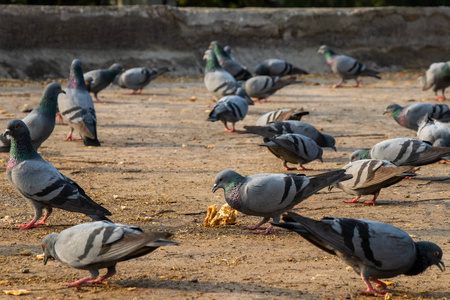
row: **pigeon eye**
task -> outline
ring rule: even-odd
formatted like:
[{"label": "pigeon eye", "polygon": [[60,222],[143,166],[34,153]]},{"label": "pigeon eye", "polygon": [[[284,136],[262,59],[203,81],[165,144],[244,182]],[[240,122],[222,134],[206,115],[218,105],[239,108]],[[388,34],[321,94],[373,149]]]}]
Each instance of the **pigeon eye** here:
[{"label": "pigeon eye", "polygon": [[14,127],[16,128],[20,128],[20,125],[18,124]]},{"label": "pigeon eye", "polygon": [[223,181],[223,178],[220,178],[219,181]]},{"label": "pigeon eye", "polygon": [[41,247],[45,249],[46,248],[45,245],[41,245],[43,246]]},{"label": "pigeon eye", "polygon": [[437,251],[436,251],[432,254],[435,256],[439,256],[439,252]]}]

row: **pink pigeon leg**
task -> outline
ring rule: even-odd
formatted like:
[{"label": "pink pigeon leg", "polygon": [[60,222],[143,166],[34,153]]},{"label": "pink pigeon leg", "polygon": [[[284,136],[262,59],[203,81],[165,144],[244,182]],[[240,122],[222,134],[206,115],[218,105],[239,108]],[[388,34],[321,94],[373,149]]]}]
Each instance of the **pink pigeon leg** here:
[{"label": "pink pigeon leg", "polygon": [[65,125],[63,121],[63,119],[62,115],[58,112],[56,112],[56,116],[58,119],[60,123],[60,124]]},{"label": "pink pigeon leg", "polygon": [[77,287],[77,288],[82,285],[92,285],[91,281],[91,277],[89,276],[86,277],[81,279],[80,279],[71,283],[63,283],[60,285],[64,285],[68,287]]},{"label": "pink pigeon leg", "polygon": [[224,124],[225,126],[225,131],[230,132],[235,132],[236,131],[235,128],[235,124],[233,121],[232,126],[232,127],[230,130],[226,125],[227,124]]},{"label": "pink pigeon leg", "polygon": [[359,87],[360,81],[357,79],[355,79],[356,83],[354,86],[355,88]]},{"label": "pink pigeon leg", "polygon": [[40,226],[36,224],[37,219],[33,219],[33,220],[26,224],[15,224],[15,227],[20,227],[21,230],[29,229],[30,228],[36,228]]},{"label": "pink pigeon leg", "polygon": [[81,137],[79,138],[73,138],[72,136],[73,132],[73,128],[72,128],[68,135],[65,139],[62,140],[65,141],[74,141],[83,139]]},{"label": "pink pigeon leg", "polygon": [[366,284],[368,289],[360,292],[363,294],[372,294],[376,296],[382,297],[386,296],[384,295],[390,291],[385,290],[379,291],[374,290],[372,286],[368,280],[361,274],[362,279],[363,279]]},{"label": "pink pigeon leg", "polygon": [[287,165],[287,161],[285,161],[284,160],[283,165],[286,169],[288,171],[293,170],[297,170],[297,168],[293,167],[288,167]]},{"label": "pink pigeon leg", "polygon": [[268,222],[270,218],[264,217],[260,222],[252,226],[248,226],[242,227],[243,229],[254,230],[260,228],[260,226]]},{"label": "pink pigeon leg", "polygon": [[342,201],[345,203],[359,203],[360,196],[358,196],[353,199],[354,200]]},{"label": "pink pigeon leg", "polygon": [[372,201],[364,201],[364,204],[373,204],[371,205],[375,206],[375,202],[377,198],[378,197],[380,192],[379,191],[375,193]]},{"label": "pink pigeon leg", "polygon": [[297,169],[303,171],[309,171],[314,169],[309,169],[305,168],[302,164],[299,164],[300,168],[301,169]]},{"label": "pink pigeon leg", "polygon": [[101,101],[97,96],[97,94],[94,94],[95,102],[100,103],[107,103],[105,101]]},{"label": "pink pigeon leg", "polygon": [[264,230],[259,230],[253,233],[258,234],[262,234],[264,235],[272,233],[276,233],[278,231],[272,228],[274,227],[271,225],[266,229]]},{"label": "pink pigeon leg", "polygon": [[342,85],[344,82],[344,80],[341,80],[340,82],[332,86],[332,88],[337,88],[342,87]]},{"label": "pink pigeon leg", "polygon": [[108,278],[109,278],[115,275],[116,273],[116,271],[114,270],[108,270],[108,272],[104,275],[94,280],[89,280],[90,284],[108,284],[108,282],[104,280]]}]

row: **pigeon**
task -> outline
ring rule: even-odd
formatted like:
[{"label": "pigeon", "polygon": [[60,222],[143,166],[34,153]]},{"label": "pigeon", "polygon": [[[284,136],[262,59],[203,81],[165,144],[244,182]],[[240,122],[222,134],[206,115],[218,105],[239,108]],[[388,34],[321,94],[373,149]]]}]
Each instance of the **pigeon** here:
[{"label": "pigeon", "polygon": [[433,147],[428,143],[421,140],[406,138],[396,138],[383,141],[373,146],[372,149],[358,150],[352,153],[350,157],[350,162],[363,159],[373,159],[386,160],[398,166],[418,166],[431,164],[440,160],[445,156],[450,154],[450,147]]},{"label": "pigeon", "polygon": [[413,171],[413,167],[407,166],[397,166],[390,162],[385,160],[371,159],[365,159],[352,162],[343,167],[347,174],[353,175],[353,179],[337,183],[336,186],[348,194],[357,196],[352,200],[343,202],[347,203],[359,203],[358,201],[362,195],[367,195],[372,194],[374,196],[372,201],[366,201],[363,203],[375,205],[375,202],[382,188],[388,187],[399,182],[406,177],[411,177],[416,175]]},{"label": "pigeon", "polygon": [[287,166],[287,163],[299,164],[301,171],[309,170],[302,165],[317,159],[323,162],[322,157],[323,150],[313,139],[300,134],[290,133],[286,134],[278,135],[272,138],[264,138],[264,144],[259,145],[267,147],[269,151],[277,157],[283,160],[283,166],[288,170],[297,170],[297,168],[292,168]]},{"label": "pigeon", "polygon": [[252,77],[252,74],[248,70],[243,67],[235,60],[230,57],[230,56],[217,41],[212,41],[209,47],[210,50],[213,50],[221,67],[232,75],[238,81],[242,80],[244,81]]},{"label": "pigeon", "polygon": [[325,58],[333,73],[340,76],[342,79],[339,83],[334,85],[334,88],[341,87],[344,82],[349,79],[354,79],[356,83],[355,87],[358,87],[360,83],[358,79],[359,76],[370,76],[379,79],[382,78],[378,76],[379,72],[369,69],[363,64],[351,57],[334,52],[328,45],[323,45],[319,48],[318,53],[324,54]]},{"label": "pigeon", "polygon": [[[231,207],[245,214],[263,217],[262,221],[255,225],[247,228],[251,230],[257,229],[263,224],[268,222],[271,217],[277,223],[282,213],[290,209],[318,191],[323,188],[344,180],[350,179],[352,175],[345,175],[345,170],[338,170],[312,176],[306,176],[303,174],[269,174],[271,173],[258,174],[245,177],[231,170],[225,170],[217,174],[215,178],[215,183],[212,189],[213,193],[220,188],[223,188],[226,201]],[[271,226],[265,230],[257,232],[265,234],[273,232]]]},{"label": "pigeon", "polygon": [[[32,146],[29,130],[23,121],[19,120],[11,120],[8,124],[5,134],[12,138],[10,156],[6,171],[8,180],[13,187],[32,205],[35,211],[35,215],[32,221],[27,224],[19,224],[15,226],[26,229],[43,225],[50,215],[54,207],[69,211],[82,213],[90,217],[94,220],[109,220],[105,215],[112,215],[109,211],[93,201],[77,183],[62,174],[51,164],[43,159]],[[41,222],[36,222],[42,215],[43,208],[47,212]]]},{"label": "pigeon", "polygon": [[[248,111],[248,104],[245,98],[245,90],[242,88],[238,88],[237,95],[232,95],[223,97],[218,101],[209,115],[207,121],[211,121],[213,122],[221,120],[223,123],[226,131],[231,132],[235,132],[235,123],[244,119]],[[232,127],[230,130],[227,125],[227,121],[232,123]]]},{"label": "pigeon", "polygon": [[[116,272],[116,266],[118,262],[124,261],[142,256],[152,252],[161,246],[176,245],[179,243],[163,239],[171,236],[171,234],[158,232],[144,232],[139,227],[121,224],[116,224],[105,221],[98,221],[96,222],[86,223],[77,225],[64,230],[59,233],[52,233],[45,236],[42,242],[42,246],[44,251],[44,266],[48,261],[48,259],[53,258],[71,267],[89,271],[91,275],[71,283],[64,283],[68,287],[78,287],[82,285],[90,285],[99,283],[106,284],[106,279],[112,277]],[[107,273],[99,278],[99,269],[107,268]]]},{"label": "pigeon", "polygon": [[127,70],[121,74],[116,76],[113,82],[116,86],[117,85],[122,88],[134,90],[129,95],[142,94],[142,89],[159,76],[169,71],[169,68],[165,67],[159,68],[151,68],[139,67],[137,68],[133,68]]},{"label": "pigeon", "polygon": [[[448,62],[443,62],[435,63],[431,64],[429,68],[426,73],[425,81],[423,87],[423,91],[433,88],[435,95],[437,101],[445,101],[445,90],[450,84],[450,61]],[[442,90],[442,96],[438,96],[438,90]]]},{"label": "pigeon", "polygon": [[115,63],[108,68],[110,69],[103,69],[93,70],[88,72],[83,75],[85,80],[87,89],[89,92],[93,93],[95,98],[97,102],[103,102],[98,99],[97,94],[104,89],[114,81],[115,77],[119,74],[124,70],[121,64]]},{"label": "pigeon", "polygon": [[443,253],[440,247],[431,242],[425,241],[414,242],[410,235],[398,228],[388,224],[370,220],[343,218],[325,218],[320,221],[301,216],[289,211],[283,219],[284,223],[271,222],[274,225],[291,230],[299,234],[308,241],[329,254],[337,256],[354,269],[356,273],[360,275],[367,286],[367,290],[361,291],[361,293],[384,297],[388,290],[375,290],[370,282],[376,283],[378,287],[386,288],[386,284],[378,279],[391,278],[402,274],[411,276],[420,274],[432,265],[436,265],[441,271],[445,271],[445,265],[442,259]]},{"label": "pigeon", "polygon": [[425,116],[427,115],[432,118],[438,120],[442,122],[450,122],[450,110],[448,106],[444,104],[433,104],[418,102],[403,107],[397,104],[393,103],[388,105],[385,110],[383,114],[391,115],[398,124],[404,127],[417,131],[419,126],[418,123],[422,121]]},{"label": "pigeon", "polygon": [[272,111],[267,113],[262,116],[256,121],[256,125],[259,126],[263,126],[269,123],[271,123],[276,121],[295,120],[300,121],[303,116],[305,115],[309,115],[309,111],[304,111],[303,107],[299,109],[281,109],[276,111]]},{"label": "pigeon", "polygon": [[206,88],[213,94],[215,98],[219,99],[225,96],[235,94],[239,86],[237,82],[233,76],[228,72],[222,68],[217,60],[216,56],[212,50],[207,50],[203,58],[206,62],[204,81]]},{"label": "pigeon", "polygon": [[276,121],[272,123],[267,124],[263,126],[244,126],[248,133],[254,133],[267,138],[272,138],[276,135],[291,133],[301,134],[308,137],[312,139],[321,147],[326,147],[334,149],[336,151],[335,143],[335,139],[331,136],[327,134],[323,134],[314,127],[314,126],[304,122],[291,120],[285,121]]},{"label": "pigeon", "polygon": [[259,101],[259,100],[263,99],[262,102],[266,102],[268,97],[272,95],[279,90],[286,86],[294,83],[296,79],[295,76],[284,79],[279,77],[261,76],[256,76],[247,80],[244,85],[245,90],[251,98],[255,98]]},{"label": "pigeon", "polygon": [[427,114],[419,123],[419,127],[417,133],[418,138],[422,140],[426,141],[436,147],[450,147],[450,126],[441,122],[429,118]]},{"label": "pigeon", "polygon": [[287,62],[283,60],[279,59],[267,59],[260,64],[255,67],[254,72],[257,75],[265,75],[273,77],[279,76],[280,77],[289,75],[293,75],[308,74],[308,72],[302,69],[298,68]]},{"label": "pigeon", "polygon": [[72,61],[69,79],[65,89],[66,95],[59,96],[58,105],[61,115],[67,119],[70,127],[70,133],[64,140],[75,140],[72,135],[75,128],[80,134],[85,146],[100,146],[100,143],[97,137],[97,120],[94,105],[90,93],[87,91],[82,70],[82,63],[80,59],[75,59]]},{"label": "pigeon", "polygon": [[[22,120],[27,126],[30,132],[31,140],[34,149],[37,150],[46,139],[50,136],[54,129],[55,125],[55,118],[57,107],[58,95],[61,93],[66,93],[62,89],[59,83],[54,82],[47,85],[44,91],[39,104]],[[11,141],[4,134],[0,134],[0,152],[10,152]]]},{"label": "pigeon", "polygon": [[232,50],[231,46],[227,45],[223,47],[224,51],[227,53],[230,58],[230,59],[235,60],[231,53],[232,51]]}]

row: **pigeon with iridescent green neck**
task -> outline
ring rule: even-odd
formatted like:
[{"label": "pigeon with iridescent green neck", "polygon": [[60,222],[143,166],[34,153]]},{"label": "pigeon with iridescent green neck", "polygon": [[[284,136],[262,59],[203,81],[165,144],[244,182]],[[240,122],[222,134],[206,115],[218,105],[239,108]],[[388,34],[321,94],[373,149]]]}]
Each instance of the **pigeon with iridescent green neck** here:
[{"label": "pigeon with iridescent green neck", "polygon": [[398,166],[418,166],[431,164],[440,160],[445,156],[450,154],[450,147],[433,147],[430,143],[415,139],[407,138],[397,138],[383,141],[373,146],[372,149],[366,150],[358,150],[352,153],[350,157],[350,162],[363,159],[376,159],[389,161]]},{"label": "pigeon with iridescent green neck", "polygon": [[83,75],[86,83],[87,89],[89,92],[93,93],[95,98],[97,102],[103,102],[98,99],[97,94],[111,84],[117,75],[121,73],[123,70],[122,64],[116,63],[109,67],[109,69],[103,69],[93,70],[88,72]]},{"label": "pigeon with iridescent green neck", "polygon": [[221,67],[213,50],[207,50],[204,55],[203,59],[206,60],[205,73],[204,78],[204,82],[207,89],[213,94],[216,99],[219,99],[225,96],[235,94],[239,86],[235,78],[228,72]]},{"label": "pigeon with iridescent green neck", "polygon": [[[418,275],[434,264],[442,271],[446,270],[443,260],[443,250],[437,245],[428,241],[414,242],[410,235],[398,228],[385,223],[362,219],[338,218],[324,218],[320,221],[307,218],[289,211],[283,218],[284,223],[278,223],[272,222],[272,224],[296,232],[308,241],[329,254],[337,256],[353,269],[361,277],[368,288],[360,293],[384,297],[390,291],[384,290],[387,284],[379,279],[395,277],[402,274],[410,276]],[[383,290],[374,290],[371,281]]]},{"label": "pigeon with iridescent green neck", "polygon": [[[17,224],[16,226],[22,229],[26,229],[43,225],[50,215],[53,208],[58,208],[73,212],[83,213],[95,220],[109,220],[105,215],[112,215],[109,211],[93,201],[77,183],[62,174],[51,164],[43,159],[32,146],[29,130],[23,121],[19,120],[11,120],[4,134],[11,137],[11,144],[10,157],[7,166],[6,172],[8,180],[21,196],[28,200],[35,210],[35,215],[32,221],[26,224]],[[41,222],[37,222],[42,215],[44,209],[47,212]]]},{"label": "pigeon with iridescent green neck", "polygon": [[[425,83],[424,81],[423,89],[424,91],[432,88],[435,95],[437,101],[445,101],[445,89],[450,86],[450,61],[446,62],[442,62],[436,63],[431,64],[429,68],[426,72]],[[443,95],[438,96],[438,91],[441,90]]]},{"label": "pigeon with iridescent green neck", "polygon": [[418,130],[419,124],[423,119],[427,115],[432,118],[438,120],[442,122],[450,122],[450,109],[447,105],[443,104],[432,104],[419,102],[417,103],[410,104],[403,107],[397,104],[393,103],[388,105],[385,110],[383,114],[387,114],[392,116],[395,121],[400,125],[407,128],[414,130]]},{"label": "pigeon with iridescent green neck", "polygon": [[356,83],[355,87],[358,87],[360,83],[358,79],[359,76],[370,76],[379,79],[382,78],[378,76],[379,72],[369,69],[363,64],[359,62],[353,58],[345,55],[339,54],[334,51],[327,45],[322,45],[319,49],[317,53],[324,54],[325,58],[333,73],[340,76],[342,79],[339,83],[334,85],[333,87],[340,87],[346,80],[350,79],[354,79]]},{"label": "pigeon with iridescent green neck", "polygon": [[78,59],[73,59],[70,70],[70,76],[65,88],[66,94],[59,97],[58,102],[59,110],[62,116],[68,120],[70,128],[70,134],[63,140],[76,140],[72,136],[74,130],[78,131],[86,146],[100,146],[100,143],[97,137],[97,121],[96,114],[92,98],[86,87],[82,69],[82,62]]},{"label": "pigeon with iridescent green neck", "polygon": [[252,74],[246,69],[239,64],[236,60],[231,58],[230,56],[216,40],[210,43],[209,49],[214,51],[218,61],[222,68],[231,74],[236,80],[240,81],[244,81],[252,77]]},{"label": "pigeon with iridescent green neck", "polygon": [[258,75],[265,75],[273,77],[279,76],[280,77],[284,76],[293,75],[308,74],[308,72],[302,69],[298,68],[287,62],[283,60],[279,59],[267,59],[257,66],[255,68],[254,73]]},{"label": "pigeon with iridescent green neck", "polygon": [[[46,139],[50,136],[54,129],[55,125],[55,117],[57,109],[58,99],[58,95],[61,93],[65,93],[62,89],[60,83],[51,83],[45,88],[39,104],[24,118],[22,120],[27,126],[30,132],[31,140],[34,149],[37,150]],[[9,152],[11,144],[11,142],[4,134],[0,134],[0,152]]]},{"label": "pigeon with iridescent green neck", "polygon": [[[345,175],[345,170],[338,170],[312,176],[306,176],[303,174],[273,174],[267,173],[261,174],[257,174],[245,177],[231,170],[226,170],[216,174],[215,181],[212,191],[214,192],[220,188],[223,188],[226,201],[230,206],[244,214],[263,217],[262,221],[255,225],[246,228],[252,230],[258,229],[262,224],[267,223],[272,217],[275,222],[279,221],[281,214],[291,209],[296,205],[323,188],[351,178],[351,175]],[[265,230],[257,232],[265,234],[272,232],[272,225]]]}]

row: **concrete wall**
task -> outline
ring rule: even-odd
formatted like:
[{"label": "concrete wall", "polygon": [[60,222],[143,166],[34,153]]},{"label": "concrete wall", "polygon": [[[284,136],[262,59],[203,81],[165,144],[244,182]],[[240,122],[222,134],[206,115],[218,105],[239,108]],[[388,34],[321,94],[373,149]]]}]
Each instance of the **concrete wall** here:
[{"label": "concrete wall", "polygon": [[369,66],[382,71],[395,71],[405,68],[427,68],[432,62],[450,60],[450,8],[375,8],[353,9],[263,9],[259,8],[237,9],[181,8],[165,6],[83,7],[29,6],[0,5],[0,77],[41,79],[67,77],[72,58],[82,58],[85,71],[96,68],[107,67],[114,62],[120,62],[127,68],[142,66],[156,67],[167,66],[174,68],[174,75],[201,74],[204,66],[202,59],[204,51],[212,40],[231,45],[236,59],[251,69],[259,62],[267,58],[283,58],[313,73],[329,72],[322,56],[316,53],[321,44],[328,44],[338,51],[362,60]]}]

